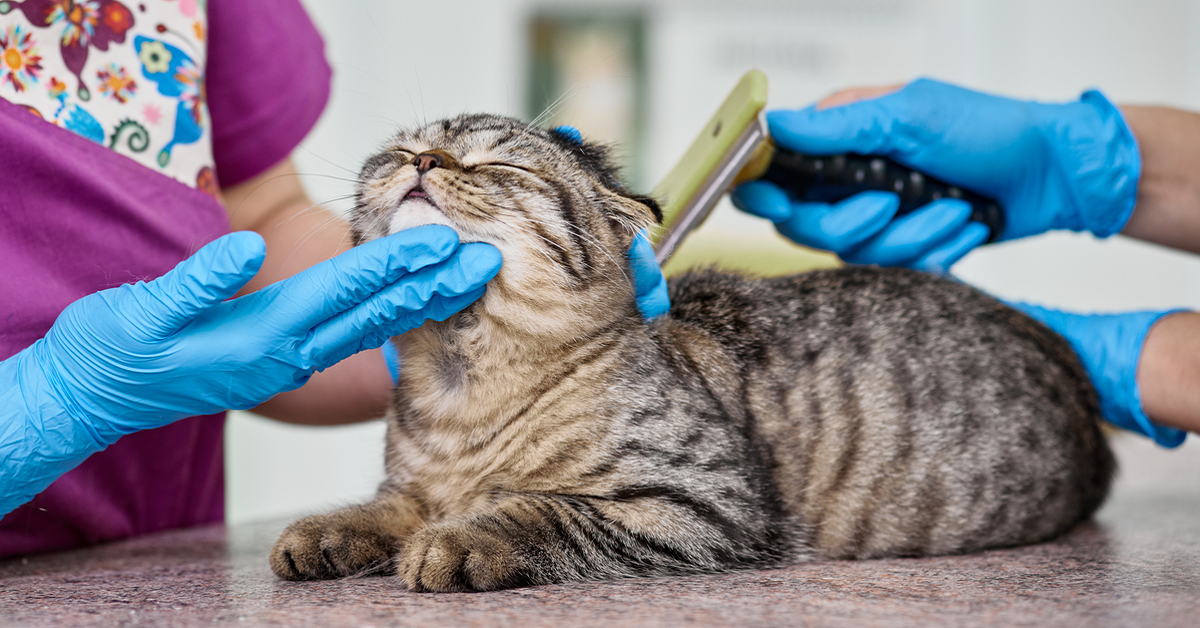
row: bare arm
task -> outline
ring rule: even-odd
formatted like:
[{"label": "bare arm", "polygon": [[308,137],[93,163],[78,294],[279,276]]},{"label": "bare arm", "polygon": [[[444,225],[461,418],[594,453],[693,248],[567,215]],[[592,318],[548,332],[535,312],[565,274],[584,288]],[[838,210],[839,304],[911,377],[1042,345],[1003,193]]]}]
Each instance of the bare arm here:
[{"label": "bare arm", "polygon": [[[291,160],[287,159],[259,176],[233,187],[221,190],[234,230],[252,230],[261,234],[267,243],[267,257],[260,272],[242,292],[251,292],[292,275],[350,248],[348,225],[341,219],[311,201],[304,190]],[[359,353],[314,376],[301,389],[281,394],[255,408],[254,412],[282,421],[304,424],[342,424],[368,420],[382,416],[390,398],[392,382],[379,349]]]},{"label": "bare arm", "polygon": [[1138,142],[1143,164],[1135,210],[1122,232],[1124,235],[1200,254],[1200,114],[1165,107],[1123,106],[1122,111]]},{"label": "bare arm", "polygon": [[[1200,254],[1200,114],[1165,107],[1123,106],[1122,110],[1138,142],[1143,162],[1135,210],[1122,233],[1127,236]],[[1156,423],[1200,433],[1200,314],[1188,312],[1162,318],[1147,335],[1137,374],[1144,410]]]},{"label": "bare arm", "polygon": [[1144,411],[1155,423],[1194,432],[1200,432],[1200,313],[1184,312],[1164,317],[1152,327],[1145,341],[1141,358],[1138,364],[1137,377]]}]

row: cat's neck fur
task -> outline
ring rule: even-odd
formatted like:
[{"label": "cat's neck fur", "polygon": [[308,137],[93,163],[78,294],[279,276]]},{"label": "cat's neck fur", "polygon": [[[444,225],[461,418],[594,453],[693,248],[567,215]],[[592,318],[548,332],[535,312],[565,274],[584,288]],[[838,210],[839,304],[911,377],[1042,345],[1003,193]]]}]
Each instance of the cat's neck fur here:
[{"label": "cat's neck fur", "polygon": [[595,354],[623,346],[642,336],[643,321],[629,292],[626,307],[588,308],[587,313],[568,303],[540,302],[536,308],[506,298],[502,286],[492,286],[482,300],[444,322],[430,322],[396,339],[402,360],[401,393],[405,398],[406,418],[442,432],[453,431],[465,438],[465,443],[489,438],[497,429],[526,412],[550,389],[573,385],[566,375],[585,374],[590,369],[604,369],[613,356],[591,364]]}]

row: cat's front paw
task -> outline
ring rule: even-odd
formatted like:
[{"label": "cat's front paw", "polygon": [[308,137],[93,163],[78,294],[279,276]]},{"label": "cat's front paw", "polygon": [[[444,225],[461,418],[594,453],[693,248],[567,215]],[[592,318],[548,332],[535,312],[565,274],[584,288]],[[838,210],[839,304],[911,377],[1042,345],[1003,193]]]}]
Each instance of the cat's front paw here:
[{"label": "cat's front paw", "polygon": [[286,580],[308,580],[391,573],[395,571],[393,557],[397,552],[399,543],[393,538],[375,529],[368,521],[357,518],[351,513],[336,512],[331,514],[312,516],[293,523],[283,532],[271,551],[270,564],[276,575]]},{"label": "cat's front paw", "polygon": [[422,528],[406,540],[400,557],[398,575],[410,590],[422,592],[443,592],[484,591],[525,586],[536,584],[528,567],[509,542],[496,534],[466,525],[449,524]]}]

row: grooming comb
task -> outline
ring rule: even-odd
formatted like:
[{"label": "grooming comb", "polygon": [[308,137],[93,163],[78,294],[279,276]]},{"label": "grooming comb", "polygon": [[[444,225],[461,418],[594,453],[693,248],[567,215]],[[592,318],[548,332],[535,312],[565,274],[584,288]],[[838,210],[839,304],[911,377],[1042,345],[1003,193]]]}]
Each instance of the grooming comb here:
[{"label": "grooming comb", "polygon": [[996,201],[899,164],[885,157],[849,153],[836,155],[814,156],[778,148],[771,140],[761,114],[767,103],[767,78],[761,71],[751,70],[744,75],[681,158],[651,194],[661,202],[664,217],[663,226],[652,238],[659,264],[664,264],[689,234],[700,226],[722,196],[737,184],[761,178],[776,184],[796,200],[833,203],[863,191],[873,190],[893,192],[901,198],[897,218],[939,198],[959,198],[972,205],[971,219],[985,224],[990,230],[988,242],[996,241],[1003,229],[1005,221],[1003,210]]}]

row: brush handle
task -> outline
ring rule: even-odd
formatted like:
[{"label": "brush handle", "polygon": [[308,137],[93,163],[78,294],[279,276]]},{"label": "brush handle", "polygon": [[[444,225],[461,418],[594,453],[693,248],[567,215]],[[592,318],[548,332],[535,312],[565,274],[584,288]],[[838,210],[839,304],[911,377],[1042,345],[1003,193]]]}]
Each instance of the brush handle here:
[{"label": "brush handle", "polygon": [[924,174],[883,157],[849,153],[829,156],[812,156],[777,148],[764,178],[785,190],[797,199],[816,202],[833,203],[863,191],[876,190],[896,193],[901,198],[897,218],[940,198],[956,198],[964,200],[972,206],[971,220],[985,224],[990,230],[988,242],[997,241],[1005,225],[1004,212],[998,202]]}]

